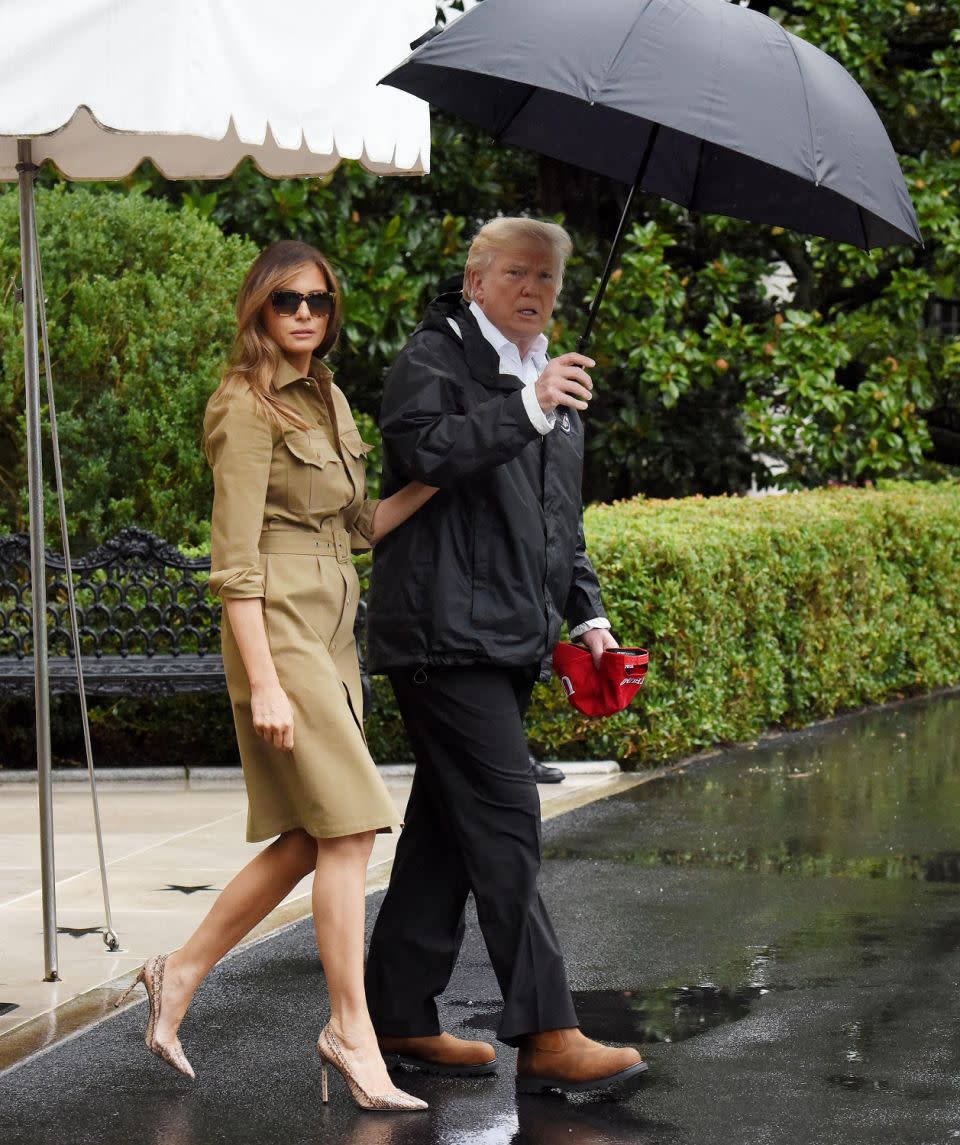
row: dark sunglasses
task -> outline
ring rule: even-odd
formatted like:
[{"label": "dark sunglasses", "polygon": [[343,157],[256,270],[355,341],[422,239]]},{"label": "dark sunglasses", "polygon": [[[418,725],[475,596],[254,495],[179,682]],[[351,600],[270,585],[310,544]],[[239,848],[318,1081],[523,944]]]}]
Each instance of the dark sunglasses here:
[{"label": "dark sunglasses", "polygon": [[316,291],[304,294],[291,290],[276,290],[271,293],[271,303],[274,310],[279,316],[294,316],[298,311],[301,305],[305,300],[312,318],[332,317],[335,309],[336,293],[327,291]]}]

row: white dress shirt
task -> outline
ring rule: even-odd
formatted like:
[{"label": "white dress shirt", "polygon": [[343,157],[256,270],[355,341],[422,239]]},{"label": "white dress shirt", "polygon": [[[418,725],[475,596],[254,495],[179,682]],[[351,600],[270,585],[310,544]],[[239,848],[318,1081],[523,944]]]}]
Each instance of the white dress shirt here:
[{"label": "white dress shirt", "polygon": [[[490,321],[476,301],[470,301],[469,308],[484,337],[497,353],[499,358],[499,373],[518,377],[524,385],[522,396],[523,404],[533,426],[543,436],[553,430],[557,419],[555,410],[548,414],[544,413],[537,398],[535,384],[546,367],[548,360],[547,354],[548,340],[543,333],[539,334],[522,357],[516,345],[502,334]],[[599,617],[582,623],[570,631],[570,639],[575,639],[591,628],[608,629],[612,626],[606,618]],[[454,318],[448,318],[449,324],[462,340],[462,333]]]}]

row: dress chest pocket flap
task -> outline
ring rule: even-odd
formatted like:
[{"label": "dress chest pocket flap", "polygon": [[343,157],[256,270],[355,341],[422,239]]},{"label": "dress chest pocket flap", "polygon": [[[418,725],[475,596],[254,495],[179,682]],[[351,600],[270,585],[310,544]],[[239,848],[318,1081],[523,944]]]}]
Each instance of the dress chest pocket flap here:
[{"label": "dress chest pocket flap", "polygon": [[374,449],[374,446],[368,444],[363,441],[358,430],[352,428],[343,431],[340,435],[340,440],[344,450],[356,459],[362,459]]},{"label": "dress chest pocket flap", "polygon": [[326,464],[339,461],[337,453],[322,431],[285,430],[284,435],[284,442],[288,450],[298,461],[322,469]]},{"label": "dress chest pocket flap", "polygon": [[[287,453],[286,477],[287,507],[295,516],[307,515],[328,507],[331,477],[339,468],[339,455],[321,430],[295,430],[289,429],[284,432],[283,438]],[[325,468],[333,462],[331,470]]]}]

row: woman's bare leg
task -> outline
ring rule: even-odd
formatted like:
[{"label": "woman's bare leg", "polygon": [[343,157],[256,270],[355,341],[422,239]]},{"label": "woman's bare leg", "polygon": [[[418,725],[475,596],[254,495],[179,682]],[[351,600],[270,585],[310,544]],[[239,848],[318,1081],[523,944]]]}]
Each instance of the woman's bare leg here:
[{"label": "woman's bare leg", "polygon": [[280,836],[241,870],[223,890],[207,915],[183,947],[168,956],[163,981],[162,1011],[154,1034],[160,1042],[172,1041],[195,991],[211,968],[272,910],[279,904],[301,879],[315,869],[317,861],[317,841],[300,828]]},{"label": "woman's bare leg", "polygon": [[393,1093],[395,1089],[382,1058],[367,1007],[364,986],[364,950],[366,870],[374,839],[374,832],[317,840],[317,861],[313,892],[313,905],[318,949],[323,966],[331,1005],[331,1029],[349,1054],[349,1061],[357,1080],[367,1092],[375,1095]]}]

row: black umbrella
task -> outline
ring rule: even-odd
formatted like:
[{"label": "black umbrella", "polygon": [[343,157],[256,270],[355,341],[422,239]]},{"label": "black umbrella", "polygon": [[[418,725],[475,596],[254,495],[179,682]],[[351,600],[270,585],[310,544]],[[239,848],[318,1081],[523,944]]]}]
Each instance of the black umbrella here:
[{"label": "black umbrella", "polygon": [[631,190],[580,345],[589,337],[637,187],[692,209],[781,226],[867,248],[921,240],[918,224],[895,153],[879,117],[861,87],[838,62],[760,13],[722,0],[485,0],[423,44],[382,82],[407,91],[482,128],[499,139],[631,184]]}]

